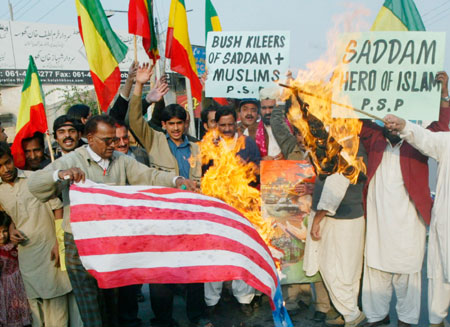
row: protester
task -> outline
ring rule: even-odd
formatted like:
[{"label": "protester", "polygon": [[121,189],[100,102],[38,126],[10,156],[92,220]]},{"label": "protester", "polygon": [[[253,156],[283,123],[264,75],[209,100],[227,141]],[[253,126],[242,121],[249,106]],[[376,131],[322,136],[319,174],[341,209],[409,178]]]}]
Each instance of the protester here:
[{"label": "protester", "polygon": [[18,327],[31,325],[31,314],[24,287],[23,281],[19,270],[18,253],[16,245],[11,242],[9,238],[9,229],[11,222],[10,217],[4,212],[0,210],[0,265],[1,269],[0,286],[0,325],[7,327]]},{"label": "protester", "polygon": [[[220,136],[222,138],[229,140],[234,140],[234,146],[236,146],[236,142],[239,136],[238,132],[236,112],[232,108],[228,107],[223,107],[218,109],[215,115],[215,118]],[[248,136],[244,135],[245,147],[238,151],[237,155],[246,162],[252,162],[259,166],[261,158],[259,151],[256,144],[253,139]]]},{"label": "protester", "polygon": [[7,140],[8,136],[6,135],[5,130],[2,126],[1,121],[0,124],[0,142],[7,142]]},{"label": "protester", "polygon": [[279,91],[274,88],[264,88],[266,89],[261,89],[260,94],[261,120],[258,124],[255,136],[255,141],[261,153],[262,160],[277,160],[284,159],[283,155],[275,137],[271,125],[271,114],[276,105],[277,99],[279,96]]},{"label": "protester", "polygon": [[257,99],[249,98],[243,99],[239,102],[238,110],[240,121],[239,125],[238,123],[239,132],[251,137],[254,141],[255,140],[258,123],[260,103]]},{"label": "protester", "polygon": [[82,127],[75,119],[71,118],[66,115],[62,115],[55,119],[53,125],[53,129],[54,137],[58,145],[58,147],[55,152],[55,158],[58,158],[74,150],[81,145]]},{"label": "protester", "polygon": [[36,132],[32,137],[23,139],[22,142],[22,146],[25,156],[25,165],[24,170],[36,170],[40,169],[43,161],[49,159],[45,154],[44,136],[41,132]]},{"label": "protester", "polygon": [[[185,134],[188,138],[188,141],[193,142],[199,142],[199,139],[187,133],[189,133],[190,124],[191,120],[191,116],[188,109],[184,110],[186,111],[185,130]],[[195,120],[194,121],[195,123]]]},{"label": "protester", "polygon": [[[363,260],[363,252],[365,225],[363,206],[363,182],[359,181],[355,184],[350,184],[350,180],[341,174],[335,173],[324,178],[317,176],[314,187],[312,210],[313,220],[308,223],[308,232],[305,251],[304,268],[307,276],[313,276],[319,270],[334,306],[343,317],[339,316],[334,319],[328,319],[324,322],[329,326],[343,325],[348,326],[358,326],[365,321],[365,316],[358,306],[358,298]],[[366,158],[364,147],[360,143],[358,157]]]},{"label": "protester", "polygon": [[[138,317],[138,302],[140,298],[143,303],[143,297],[141,290],[142,285],[131,285],[127,286],[121,287],[118,290],[118,303],[119,317],[118,317],[120,325],[124,327],[129,327],[140,326],[141,321]],[[115,144],[115,150],[124,154],[130,156],[148,167],[150,166],[148,155],[144,149],[136,146],[130,146],[129,137],[129,131],[127,127],[124,123],[118,121],[116,124],[116,133],[117,141]]]},{"label": "protester", "polygon": [[55,196],[61,194],[65,205],[64,216],[62,227],[65,232],[66,264],[69,276],[85,327],[108,325],[117,320],[116,300],[114,290],[103,290],[98,288],[97,282],[83,267],[75,244],[70,225],[70,210],[69,187],[71,182],[79,182],[88,179],[98,183],[122,185],[159,185],[171,187],[180,187],[184,185],[189,190],[195,190],[195,183],[170,173],[165,173],[146,167],[130,157],[114,151],[114,145],[117,141],[115,130],[115,121],[111,116],[99,115],[90,118],[85,127],[88,144],[77,149],[55,161],[44,169],[38,171],[31,175],[28,183],[31,193],[42,201],[46,201]]},{"label": "protester", "polygon": [[68,109],[67,114],[68,119],[73,119],[77,121],[83,125],[84,126],[89,118],[93,115],[92,114],[89,106],[88,106],[84,104],[81,103],[73,105]]},{"label": "protester", "polygon": [[217,127],[217,124],[215,120],[215,114],[217,111],[217,106],[215,105],[211,105],[201,111],[201,120],[205,131],[208,131]]},{"label": "protester", "polygon": [[[143,85],[149,81],[152,74],[152,69],[147,63],[137,69],[136,83],[130,103],[129,116],[129,123],[131,128],[141,144],[143,144],[149,154],[151,165],[159,170],[172,172],[185,178],[189,178],[200,182],[201,174],[201,164],[199,160],[199,149],[197,144],[188,141],[187,137],[184,133],[186,129],[187,112],[179,105],[173,104],[165,107],[161,114],[161,122],[166,134],[153,130],[143,118],[140,99],[142,92]],[[150,284],[151,305],[155,318],[152,323],[158,326],[170,326],[172,322],[172,310],[175,285],[169,284]],[[203,299],[203,284],[186,284],[187,291],[186,310],[189,320],[194,324],[208,325],[209,321],[202,321],[205,307]],[[151,92],[154,96],[151,101],[156,102],[168,91],[168,84],[160,82]],[[195,159],[192,165],[188,160],[191,156]]]},{"label": "protester", "polygon": [[[186,111],[182,107],[177,104],[172,104],[163,109],[161,116],[161,120],[166,133],[159,132],[149,127],[142,115],[141,103],[140,99],[142,92],[143,85],[149,81],[152,73],[148,64],[145,64],[137,70],[136,83],[130,103],[129,114],[128,118],[130,127],[137,139],[144,147],[149,155],[151,166],[159,170],[173,172],[178,175],[198,181],[200,181],[201,175],[201,166],[198,160],[192,166],[188,160],[191,156],[197,158],[199,153],[199,147],[193,142],[188,141],[185,132]],[[155,102],[159,101],[168,90],[168,85],[163,81],[158,81],[156,87],[151,90],[151,100]]]},{"label": "protester", "polygon": [[[270,120],[274,136],[280,147],[283,156],[289,160],[305,160],[310,161],[303,142],[303,138],[297,129],[294,126],[294,132],[295,136],[291,133],[281,106],[277,106],[273,109]],[[285,306],[289,312],[305,311],[301,309],[307,309],[312,301],[312,292],[310,284],[305,284],[295,284],[283,285],[282,289],[284,298],[286,302]],[[334,308],[331,307],[329,296],[322,281],[314,282],[314,287],[316,296],[315,311],[313,319],[317,322],[322,322],[327,318],[331,319],[336,316]],[[296,185],[295,190],[300,196],[313,193],[313,189],[309,189],[304,183]]]},{"label": "protester", "polygon": [[[389,323],[389,312],[393,286],[396,290],[397,304],[396,308],[400,326],[406,326],[419,323],[421,292],[421,273],[425,250],[426,226],[430,221],[432,202],[428,182],[428,158],[396,135],[394,135],[386,128],[365,120],[361,133],[361,139],[368,153],[367,180],[364,190],[366,205],[367,231],[365,251],[365,265],[362,290],[362,305],[371,327]],[[433,131],[449,131],[450,109],[447,102],[443,101],[440,110],[439,121],[432,123],[428,128]],[[439,72],[436,79],[442,83],[442,97],[448,96],[448,75],[444,72]]]},{"label": "protester", "polygon": [[[444,326],[444,320],[448,314],[450,302],[450,266],[448,242],[450,238],[450,153],[450,132],[444,132],[434,133],[431,131],[392,115],[388,115],[384,119],[386,122],[386,127],[391,130],[400,132],[400,137],[422,153],[424,155],[434,158],[438,163],[438,168],[436,196],[433,206],[429,234],[427,266],[428,282],[428,309],[430,326]],[[448,100],[444,99],[443,104],[448,106]]]},{"label": "protester", "polygon": [[283,108],[280,106],[276,106],[271,115],[270,121],[274,132],[274,136],[276,140],[279,145],[284,158],[291,160],[309,160],[308,153],[305,148],[304,144],[304,140],[302,135],[296,127],[292,127],[293,131],[292,133],[286,122],[286,118],[283,112]]},{"label": "protester", "polygon": [[[232,142],[233,143],[229,146],[236,147],[238,138],[236,118],[236,112],[232,108],[222,107],[216,111],[215,118],[220,136],[228,142]],[[255,295],[255,289],[241,280],[232,280],[232,292],[234,296],[240,304],[240,311],[249,316],[253,313],[253,308],[250,303],[251,303]],[[221,297],[223,282],[213,282],[209,283],[205,283],[205,301],[208,307],[208,312],[213,313]],[[240,136],[245,138],[245,147],[237,152],[237,155],[246,162],[252,162],[259,166],[261,160],[258,148],[253,140],[246,136]],[[207,170],[208,166],[203,167],[204,172]]]},{"label": "protester", "polygon": [[116,126],[116,136],[118,140],[115,144],[115,150],[124,154],[131,156],[139,162],[149,167],[150,166],[149,157],[147,153],[143,148],[136,146],[131,146],[129,139],[129,131],[127,126],[122,122],[117,121]]},{"label": "protester", "polygon": [[9,148],[6,143],[0,143],[0,204],[13,221],[9,229],[11,241],[18,244],[20,269],[32,315],[33,326],[69,326],[68,300],[67,296],[72,290],[67,274],[59,269],[59,252],[55,232],[55,219],[62,216],[62,203],[56,198],[42,203],[30,193],[27,183],[31,172],[21,170],[16,168]]}]

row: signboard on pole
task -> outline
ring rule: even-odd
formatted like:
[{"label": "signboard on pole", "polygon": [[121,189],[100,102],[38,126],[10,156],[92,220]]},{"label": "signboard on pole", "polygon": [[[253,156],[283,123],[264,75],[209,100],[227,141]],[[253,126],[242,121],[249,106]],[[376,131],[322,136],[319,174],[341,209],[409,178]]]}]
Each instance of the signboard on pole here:
[{"label": "signboard on pole", "polygon": [[[39,71],[42,84],[87,85],[92,84],[89,68],[83,44],[77,27],[69,26],[11,21],[0,21],[0,85],[22,85],[25,78],[29,55],[33,56]],[[129,68],[134,58],[134,36],[125,31],[120,31],[116,34],[129,48],[126,58],[119,65],[123,82],[127,77]],[[205,47],[193,46],[194,54],[199,72],[203,74],[205,65]],[[149,59],[138,40],[138,62],[148,62]]]},{"label": "signboard on pole", "polygon": [[445,33],[425,32],[369,32],[365,33],[344,34],[340,40],[338,50],[338,67],[333,76],[333,117],[353,117],[368,118],[335,103],[342,103],[381,117],[389,113],[411,120],[438,120],[439,114],[441,84],[436,81],[436,73],[444,69]]},{"label": "signboard on pole", "polygon": [[279,80],[281,76],[287,72],[289,64],[290,31],[230,32],[208,32],[206,51],[206,58],[208,73],[205,89],[206,97],[245,98],[257,98],[261,88],[268,86]]}]

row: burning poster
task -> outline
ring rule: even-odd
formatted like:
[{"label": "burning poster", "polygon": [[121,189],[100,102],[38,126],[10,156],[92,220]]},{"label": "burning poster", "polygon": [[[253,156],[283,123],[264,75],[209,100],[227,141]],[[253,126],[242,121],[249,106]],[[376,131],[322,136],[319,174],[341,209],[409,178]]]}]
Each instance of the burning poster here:
[{"label": "burning poster", "polygon": [[304,272],[303,267],[304,252],[307,232],[307,226],[311,209],[313,185],[316,177],[313,166],[307,161],[261,161],[261,184],[262,214],[263,218],[274,221],[274,233],[272,239],[272,244],[285,253],[281,260],[282,275],[281,284],[305,283],[319,281],[320,277],[318,274],[312,277],[307,277]]}]

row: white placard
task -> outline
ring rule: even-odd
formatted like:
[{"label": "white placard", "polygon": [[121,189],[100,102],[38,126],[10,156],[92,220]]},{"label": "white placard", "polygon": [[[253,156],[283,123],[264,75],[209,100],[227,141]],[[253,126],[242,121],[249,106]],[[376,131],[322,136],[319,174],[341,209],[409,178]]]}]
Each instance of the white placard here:
[{"label": "white placard", "polygon": [[208,73],[208,77],[206,81],[205,90],[207,97],[246,98],[257,98],[260,89],[273,84],[288,71],[289,64],[290,31],[260,31],[256,32],[208,32],[206,51],[206,61]]},{"label": "white placard", "polygon": [[[441,93],[441,84],[436,81],[436,73],[444,68],[445,33],[429,32],[369,32],[345,34],[341,36],[338,54],[338,64],[339,68],[334,75],[334,83],[333,102],[344,103],[382,118],[389,113],[411,120],[425,120],[430,121],[438,119]],[[333,117],[353,117],[368,118],[334,104],[333,109]]]}]

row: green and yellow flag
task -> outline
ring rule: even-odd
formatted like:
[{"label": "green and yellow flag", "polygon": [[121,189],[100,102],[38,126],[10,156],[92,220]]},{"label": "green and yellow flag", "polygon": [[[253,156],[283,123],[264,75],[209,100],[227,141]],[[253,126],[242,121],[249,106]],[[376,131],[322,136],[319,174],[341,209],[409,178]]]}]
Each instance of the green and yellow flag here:
[{"label": "green and yellow flag", "polygon": [[415,5],[413,0],[386,0],[379,12],[371,28],[372,31],[425,31],[425,27],[423,23],[420,15]]},{"label": "green and yellow flag", "polygon": [[15,166],[22,169],[25,165],[25,155],[22,146],[22,140],[33,136],[37,132],[43,133],[47,132],[48,128],[45,109],[44,106],[44,98],[39,76],[33,57],[29,56],[29,64],[23,86],[20,106],[17,118],[16,129],[16,135],[11,150],[14,160]]},{"label": "green and yellow flag", "polygon": [[206,0],[205,5],[205,42],[206,44],[207,36],[208,32],[213,31],[222,31],[222,30],[219,18],[215,9],[211,1],[212,0]]},{"label": "green and yellow flag", "polygon": [[101,4],[99,0],[75,0],[78,14],[78,18],[79,30],[84,44],[92,78],[100,108],[105,112],[116,94],[120,85],[121,76],[118,64],[125,58],[128,48],[118,37],[114,32],[111,27]]}]

